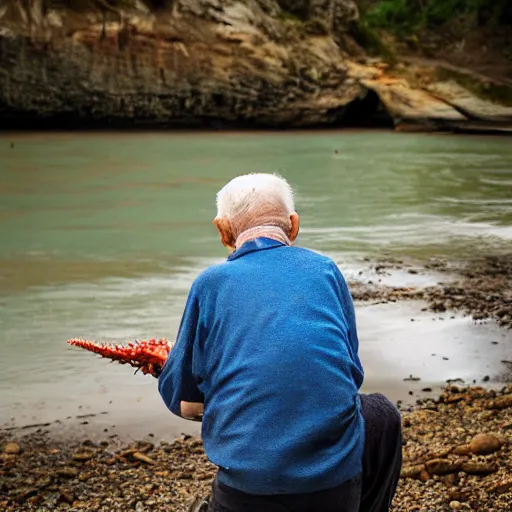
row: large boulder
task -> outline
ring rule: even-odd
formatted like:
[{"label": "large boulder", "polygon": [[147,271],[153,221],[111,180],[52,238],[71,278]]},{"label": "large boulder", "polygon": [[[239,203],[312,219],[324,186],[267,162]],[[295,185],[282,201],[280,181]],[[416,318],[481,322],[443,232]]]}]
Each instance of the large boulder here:
[{"label": "large boulder", "polygon": [[476,120],[483,121],[500,122],[512,124],[512,107],[508,107],[486,100],[479,98],[460,85],[453,81],[447,81],[445,82],[435,82],[427,86],[427,90],[433,95],[457,109],[468,117]]}]

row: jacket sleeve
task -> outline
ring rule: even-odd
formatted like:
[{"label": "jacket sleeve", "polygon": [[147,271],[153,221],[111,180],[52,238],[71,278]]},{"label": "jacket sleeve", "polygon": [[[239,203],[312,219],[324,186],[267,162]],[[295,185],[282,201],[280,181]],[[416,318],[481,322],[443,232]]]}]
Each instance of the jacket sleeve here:
[{"label": "jacket sleeve", "polygon": [[204,402],[204,398],[198,387],[198,378],[194,371],[199,365],[196,347],[199,341],[199,301],[193,284],[188,297],[184,313],[180,325],[176,342],[169,355],[158,381],[158,388],[165,404],[174,414],[181,416],[181,401],[192,402]]},{"label": "jacket sleeve", "polygon": [[356,383],[359,389],[364,381],[364,371],[358,354],[359,346],[359,342],[358,338],[355,311],[352,297],[344,277],[335,263],[333,262],[334,271],[339,293],[340,302],[348,326],[349,348],[356,370],[354,377]]}]

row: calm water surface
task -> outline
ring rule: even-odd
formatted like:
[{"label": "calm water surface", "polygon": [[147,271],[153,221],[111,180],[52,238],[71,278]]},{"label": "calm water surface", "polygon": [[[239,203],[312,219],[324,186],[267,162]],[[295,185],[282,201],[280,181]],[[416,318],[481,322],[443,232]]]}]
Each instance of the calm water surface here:
[{"label": "calm water surface", "polygon": [[[364,257],[401,256],[421,261],[434,254],[459,258],[512,247],[512,139],[372,133],[303,133],[277,134],[111,134],[0,134],[0,422],[28,423],[102,411],[109,412],[95,423],[111,430],[113,420],[127,430],[186,428],[166,415],[151,377],[133,376],[128,368],[111,365],[63,344],[70,336],[113,341],[152,337],[174,338],[190,282],[204,267],[227,256],[211,224],[216,191],[232,177],[245,172],[279,172],[293,184],[303,227],[299,243],[333,256],[350,279],[358,274]],[[360,306],[358,312],[368,389],[392,390],[413,371],[420,372],[424,381],[437,383],[456,375],[471,378],[495,371],[503,352],[489,353],[489,338],[510,341],[510,335],[490,325],[477,327],[463,317],[436,323],[420,312],[421,304],[391,307]],[[435,348],[451,356],[444,366],[431,355]],[[410,282],[413,276],[398,276],[399,282]]]}]

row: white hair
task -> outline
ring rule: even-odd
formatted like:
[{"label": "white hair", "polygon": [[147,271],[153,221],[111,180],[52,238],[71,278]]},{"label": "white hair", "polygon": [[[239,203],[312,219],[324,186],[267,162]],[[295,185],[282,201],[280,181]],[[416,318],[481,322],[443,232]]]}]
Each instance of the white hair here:
[{"label": "white hair", "polygon": [[217,193],[217,218],[226,218],[231,222],[235,237],[243,230],[262,225],[269,225],[278,226],[285,230],[289,230],[290,217],[295,211],[293,192],[287,181],[277,174],[254,173],[239,176],[233,179]]}]

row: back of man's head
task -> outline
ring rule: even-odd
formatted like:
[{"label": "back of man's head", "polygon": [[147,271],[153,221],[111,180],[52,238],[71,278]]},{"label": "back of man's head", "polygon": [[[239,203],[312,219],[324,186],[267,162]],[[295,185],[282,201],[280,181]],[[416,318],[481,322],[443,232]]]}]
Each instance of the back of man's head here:
[{"label": "back of man's head", "polygon": [[217,193],[217,218],[229,220],[234,238],[244,231],[257,226],[276,226],[281,228],[287,233],[290,228],[290,216],[295,212],[293,192],[290,186],[285,179],[275,174],[256,173],[239,176],[233,179]]}]

